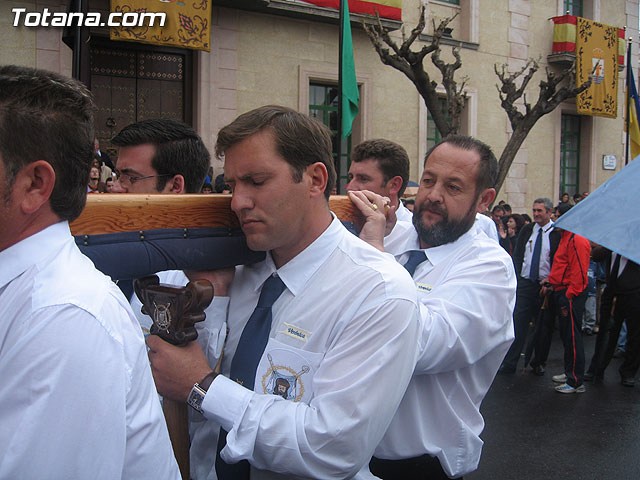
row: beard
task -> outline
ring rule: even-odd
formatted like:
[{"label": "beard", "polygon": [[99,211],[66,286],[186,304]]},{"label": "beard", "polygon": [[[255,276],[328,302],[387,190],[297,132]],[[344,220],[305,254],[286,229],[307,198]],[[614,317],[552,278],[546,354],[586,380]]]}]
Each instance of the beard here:
[{"label": "beard", "polygon": [[[453,242],[469,230],[473,226],[476,211],[474,202],[462,218],[458,219],[450,219],[447,211],[443,204],[426,201],[419,205],[415,205],[413,217],[413,223],[420,239],[427,247],[435,247]],[[424,224],[422,217],[423,211],[429,211],[440,215],[442,219],[432,225],[428,226]]]}]

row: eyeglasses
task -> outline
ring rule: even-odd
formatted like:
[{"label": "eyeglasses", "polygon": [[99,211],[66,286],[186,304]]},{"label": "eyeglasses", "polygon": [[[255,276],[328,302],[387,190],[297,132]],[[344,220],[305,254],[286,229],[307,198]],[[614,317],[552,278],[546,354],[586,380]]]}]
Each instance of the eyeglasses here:
[{"label": "eyeglasses", "polygon": [[154,178],[167,176],[171,176],[173,174],[161,174],[157,175],[139,176],[138,177],[129,175],[121,172],[115,169],[116,178],[120,183],[124,185],[129,184],[133,185],[138,181],[150,178]]}]

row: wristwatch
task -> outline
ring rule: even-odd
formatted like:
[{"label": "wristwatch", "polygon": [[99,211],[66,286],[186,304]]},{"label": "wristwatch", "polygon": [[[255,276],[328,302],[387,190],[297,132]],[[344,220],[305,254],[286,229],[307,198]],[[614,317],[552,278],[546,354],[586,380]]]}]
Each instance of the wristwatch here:
[{"label": "wristwatch", "polygon": [[204,377],[202,381],[195,383],[187,399],[187,404],[189,405],[201,414],[204,413],[202,409],[202,404],[206,395],[208,389],[213,381],[217,375],[217,372],[212,371]]}]

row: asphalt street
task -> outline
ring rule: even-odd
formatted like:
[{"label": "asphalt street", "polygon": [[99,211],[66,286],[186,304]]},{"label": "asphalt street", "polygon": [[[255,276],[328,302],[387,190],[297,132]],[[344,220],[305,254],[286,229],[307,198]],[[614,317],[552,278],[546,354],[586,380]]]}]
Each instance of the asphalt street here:
[{"label": "asphalt street", "polygon": [[[466,475],[464,479],[477,480],[512,479],[525,480],[559,479],[576,480],[640,479],[640,376],[636,377],[636,386],[632,388],[621,386],[618,369],[621,359],[613,359],[606,371],[602,383],[585,382],[586,392],[579,394],[560,394],[555,391],[551,376],[563,372],[562,363],[563,348],[556,329],[545,375],[538,377],[529,371],[522,373],[522,358],[516,375],[498,375],[480,409],[487,423],[481,437],[485,442],[479,468],[476,472]],[[590,362],[595,343],[595,335],[584,337],[586,363]]]}]

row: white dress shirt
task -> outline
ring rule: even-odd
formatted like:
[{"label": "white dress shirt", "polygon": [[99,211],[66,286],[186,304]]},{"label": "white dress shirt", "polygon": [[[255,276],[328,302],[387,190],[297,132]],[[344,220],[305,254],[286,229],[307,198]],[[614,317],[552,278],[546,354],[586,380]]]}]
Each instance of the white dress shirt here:
[{"label": "white dress shirt", "polygon": [[490,218],[486,215],[480,213],[476,213],[474,224],[474,228],[485,233],[489,238],[499,242],[499,238],[496,223]]},{"label": "white dress shirt", "polygon": [[404,234],[412,225],[413,213],[400,202],[396,216],[397,217],[396,224],[390,233],[384,237],[384,247],[386,251],[391,251],[397,248],[404,243]]},{"label": "white dress shirt", "polygon": [[412,223],[413,216],[413,212],[411,211],[400,201],[399,204],[398,208],[396,212],[396,216],[399,221],[407,222]]},{"label": "white dress shirt", "polygon": [[142,334],[127,302],[113,282],[95,269],[94,265],[76,247],[66,222],[59,222],[0,252],[0,398],[0,479],[180,479],[151,373]]},{"label": "white dress shirt", "polygon": [[[251,480],[277,478],[354,478],[361,468],[365,470],[375,447],[387,429],[411,377],[416,356],[418,325],[417,297],[411,279],[405,270],[389,256],[374,249],[350,233],[335,218],[327,230],[299,255],[277,270],[269,254],[266,260],[255,265],[238,267],[230,290],[228,314],[229,334],[222,363],[222,373],[227,375],[242,331],[257,303],[261,286],[275,271],[287,286],[273,306],[273,320],[269,340],[257,369],[254,391],[239,385],[225,376],[218,376],[211,385],[202,405],[207,421],[202,420],[192,439],[192,451],[208,452],[207,464],[195,465],[194,478],[216,479],[214,463],[219,426],[228,430],[227,444],[221,453],[224,460],[230,463],[245,459],[251,463]],[[291,385],[284,398],[271,393],[277,376],[287,378]],[[213,304],[222,305],[225,301],[217,297]]]},{"label": "white dress shirt", "polygon": [[[417,267],[414,277],[420,303],[421,333],[418,338],[419,348],[416,370],[392,424],[374,453],[380,459],[401,459],[417,457],[426,454],[437,456],[445,472],[452,477],[465,475],[477,468],[483,443],[479,436],[484,426],[484,421],[479,411],[481,402],[488,390],[504,356],[514,338],[512,316],[515,300],[516,280],[511,258],[498,244],[476,229],[472,228],[455,242],[424,250],[428,259]],[[408,251],[421,249],[415,228],[407,233],[404,248],[394,252],[399,263],[404,264],[408,258]]]},{"label": "white dress shirt", "polygon": [[553,230],[554,221],[549,221],[545,226],[541,227],[539,224],[535,223],[530,237],[527,241],[525,247],[521,276],[525,278],[530,278],[530,271],[533,252],[538,233],[538,232],[542,227],[542,244],[539,263],[539,272],[538,279],[543,280],[549,276],[551,267],[550,252],[550,242],[549,235]]},{"label": "white dress shirt", "polygon": [[624,270],[628,262],[628,258],[623,256],[620,256],[620,258],[619,267],[617,272],[613,272],[613,268],[616,258],[619,255],[613,251],[611,254],[611,265],[610,269],[611,275],[612,278],[616,278],[620,276]]}]

